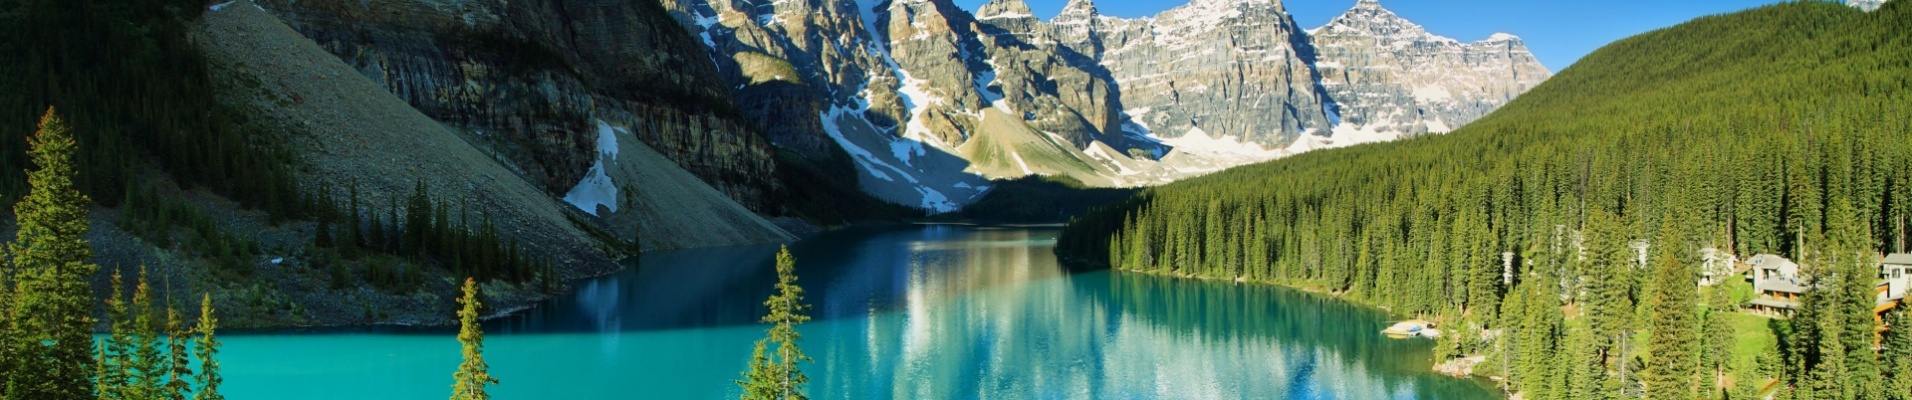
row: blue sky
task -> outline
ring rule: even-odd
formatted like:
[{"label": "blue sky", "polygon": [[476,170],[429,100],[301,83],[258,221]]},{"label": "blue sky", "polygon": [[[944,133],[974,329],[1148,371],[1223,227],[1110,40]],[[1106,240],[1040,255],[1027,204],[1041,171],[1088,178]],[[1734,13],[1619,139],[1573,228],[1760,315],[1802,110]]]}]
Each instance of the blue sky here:
[{"label": "blue sky", "polygon": [[[1496,32],[1506,32],[1522,37],[1530,49],[1548,69],[1557,72],[1583,56],[1610,42],[1640,33],[1677,24],[1701,16],[1736,11],[1776,2],[1772,0],[1618,0],[1594,1],[1517,0],[1381,0],[1382,6],[1425,27],[1432,33],[1465,41],[1481,40]],[[1311,29],[1322,25],[1353,6],[1357,0],[1289,0],[1283,2],[1301,27]],[[1096,7],[1105,15],[1124,17],[1148,16],[1184,3],[1189,0],[1095,0]],[[1049,19],[1059,12],[1068,0],[1025,0],[1039,18]],[[972,11],[989,0],[955,0],[958,5]]]}]

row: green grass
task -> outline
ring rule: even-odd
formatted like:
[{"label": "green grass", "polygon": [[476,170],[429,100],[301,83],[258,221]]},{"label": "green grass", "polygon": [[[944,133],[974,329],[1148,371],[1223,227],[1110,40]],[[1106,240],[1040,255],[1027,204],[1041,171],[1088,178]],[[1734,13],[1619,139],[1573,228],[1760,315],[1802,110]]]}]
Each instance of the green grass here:
[{"label": "green grass", "polygon": [[1725,316],[1725,320],[1732,325],[1735,343],[1731,357],[1731,363],[1738,365],[1743,364],[1749,366],[1754,362],[1754,357],[1761,353],[1771,353],[1776,351],[1778,345],[1776,337],[1769,325],[1773,319],[1741,312],[1735,312]]},{"label": "green grass", "polygon": [[[1774,319],[1740,311],[1725,314],[1726,321],[1732,325],[1735,341],[1735,345],[1729,362],[1733,365],[1752,367],[1756,354],[1776,352],[1778,347],[1777,338],[1769,323]],[[1703,291],[1728,290],[1735,305],[1744,305],[1754,297],[1751,283],[1747,282],[1743,275],[1734,275],[1727,278],[1723,284],[1703,289]]]},{"label": "green grass", "polygon": [[[1772,326],[1774,319],[1737,310],[1722,314],[1723,322],[1729,324],[1733,337],[1733,346],[1727,362],[1729,374],[1733,374],[1735,386],[1763,385],[1770,376],[1758,376],[1758,356],[1762,354],[1773,356],[1779,351],[1777,335]],[[1735,305],[1743,305],[1752,299],[1754,295],[1751,284],[1745,280],[1743,275],[1732,275],[1724,283],[1702,290],[1728,290]],[[1753,376],[1738,376],[1740,373]]]}]

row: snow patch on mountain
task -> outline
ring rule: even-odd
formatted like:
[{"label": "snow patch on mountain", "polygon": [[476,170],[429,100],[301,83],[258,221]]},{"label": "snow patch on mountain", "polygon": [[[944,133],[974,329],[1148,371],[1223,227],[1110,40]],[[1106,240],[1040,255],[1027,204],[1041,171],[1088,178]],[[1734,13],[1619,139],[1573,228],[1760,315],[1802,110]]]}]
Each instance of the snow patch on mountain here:
[{"label": "snow patch on mountain", "polygon": [[598,135],[596,142],[598,153],[597,159],[581,181],[568,192],[562,200],[593,216],[597,216],[600,205],[613,213],[618,212],[618,190],[607,171],[608,163],[615,163],[618,154],[617,133],[621,132],[628,135],[628,131],[621,128],[613,127],[601,120],[596,122]]},{"label": "snow patch on mountain", "polygon": [[1232,159],[1252,162],[1278,158],[1284,155],[1279,149],[1268,149],[1259,144],[1244,140],[1236,136],[1212,136],[1198,126],[1175,138],[1158,138],[1161,143],[1171,146],[1177,151],[1187,153],[1214,156],[1224,159]]},{"label": "snow patch on mountain", "polygon": [[949,212],[987,192],[985,173],[998,178],[1037,174],[1064,174],[1097,185],[1127,186],[1157,184],[1302,152],[1448,131],[1484,114],[1548,76],[1514,35],[1498,33],[1471,44],[1437,36],[1381,7],[1377,0],[1362,0],[1346,14],[1304,36],[1277,0],[1194,0],[1147,18],[1100,16],[1091,0],[1069,0],[1060,14],[1046,22],[1032,16],[1023,0],[992,0],[969,14],[945,0],[853,0],[832,2],[677,0],[664,5],[685,15],[680,21],[721,62],[738,47],[772,50],[807,77],[823,107],[800,110],[819,117],[822,134],[851,156],[865,191],[885,200]]},{"label": "snow patch on mountain", "polygon": [[824,125],[825,132],[845,150],[862,169],[885,181],[896,181],[885,171],[895,173],[908,180],[912,183],[918,182],[915,178],[911,177],[907,171],[889,164],[876,156],[876,154],[865,149],[846,137],[838,123],[853,111],[839,107],[834,107],[822,114],[820,118]]},{"label": "snow patch on mountain", "polygon": [[[987,180],[979,176],[961,172],[960,159],[950,155],[939,148],[933,150],[919,139],[887,135],[864,117],[868,110],[865,102],[854,107],[833,106],[819,115],[826,133],[851,156],[861,174],[869,179],[859,180],[865,190],[881,198],[902,204],[911,204],[932,212],[953,212],[988,192]],[[868,148],[889,148],[887,153],[871,152]]]},{"label": "snow patch on mountain", "polygon": [[1454,95],[1445,88],[1437,85],[1432,85],[1414,88],[1412,92],[1413,96],[1417,99],[1424,102],[1436,102],[1452,100]]}]

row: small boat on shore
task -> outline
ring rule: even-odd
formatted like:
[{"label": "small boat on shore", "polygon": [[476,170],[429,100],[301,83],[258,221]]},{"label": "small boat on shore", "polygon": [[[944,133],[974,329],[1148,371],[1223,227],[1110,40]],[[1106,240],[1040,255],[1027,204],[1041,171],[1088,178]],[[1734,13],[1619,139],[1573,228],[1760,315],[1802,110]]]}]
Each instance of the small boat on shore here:
[{"label": "small boat on shore", "polygon": [[1429,321],[1415,319],[1398,322],[1387,328],[1381,331],[1383,334],[1396,339],[1404,339],[1412,337],[1423,337],[1434,338],[1440,336],[1440,330],[1432,328],[1434,325]]}]

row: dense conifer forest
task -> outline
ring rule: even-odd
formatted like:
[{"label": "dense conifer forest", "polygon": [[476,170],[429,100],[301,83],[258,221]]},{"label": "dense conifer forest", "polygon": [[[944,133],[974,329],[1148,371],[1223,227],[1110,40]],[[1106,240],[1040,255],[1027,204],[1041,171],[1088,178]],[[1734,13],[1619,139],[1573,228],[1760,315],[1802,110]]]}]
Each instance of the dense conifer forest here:
[{"label": "dense conifer forest", "polygon": [[487,216],[466,211],[464,205],[446,204],[420,189],[400,204],[362,204],[351,182],[333,183],[299,179],[297,158],[285,150],[283,134],[264,131],[216,99],[205,61],[188,32],[206,6],[198,1],[87,1],[0,0],[0,54],[15,55],[0,59],[0,117],[0,147],[0,202],[11,204],[26,192],[26,134],[34,131],[41,112],[57,106],[78,139],[75,186],[98,206],[123,209],[116,226],[154,245],[202,258],[209,276],[220,282],[248,282],[260,248],[250,239],[230,232],[172,188],[203,190],[235,201],[242,207],[266,211],[273,222],[304,221],[317,224],[311,245],[317,255],[314,266],[330,273],[334,290],[363,283],[393,293],[410,293],[422,287],[430,268],[486,280],[534,283],[553,291],[558,282],[554,266],[501,235]]},{"label": "dense conifer forest", "polygon": [[[1502,384],[1528,398],[1746,398],[1776,390],[1780,399],[1912,399],[1912,329],[1891,329],[1875,337],[1874,288],[1881,254],[1906,251],[1912,207],[1912,6],[1896,1],[1871,14],[1831,2],[1792,2],[1700,19],[1609,44],[1499,111],[1452,134],[1309,153],[1155,188],[1077,219],[1060,239],[1057,252],[1070,262],[1138,272],[1280,284],[1317,290],[1440,322],[1442,356],[1484,355],[1476,375],[1512,375]],[[1698,287],[1708,248],[1718,257],[1773,253],[1796,260],[1813,280],[1797,316],[1768,320],[1739,311],[1747,298],[1743,283]],[[1903,319],[1903,311],[1887,311],[1886,320]]]}]

